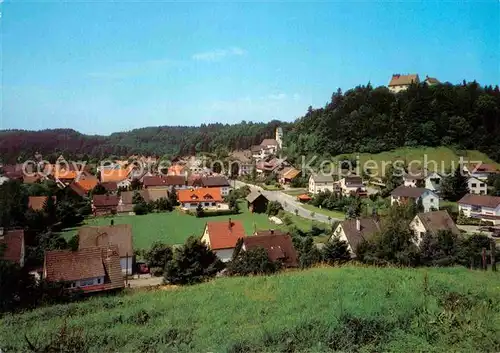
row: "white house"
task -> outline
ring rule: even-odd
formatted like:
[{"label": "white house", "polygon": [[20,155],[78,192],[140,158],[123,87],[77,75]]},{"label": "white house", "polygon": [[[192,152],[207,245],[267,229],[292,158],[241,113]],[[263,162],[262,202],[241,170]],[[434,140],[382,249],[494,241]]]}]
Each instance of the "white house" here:
[{"label": "white house", "polygon": [[474,177],[470,177],[467,181],[469,191],[471,194],[486,195],[487,193],[487,185],[485,181]]},{"label": "white house", "polygon": [[356,250],[359,244],[365,240],[368,240],[381,230],[379,223],[375,218],[362,218],[358,219],[341,221],[335,229],[330,239],[330,242],[334,237],[346,242],[352,257],[356,257]]},{"label": "white house", "polygon": [[229,221],[215,222],[207,222],[201,240],[204,243],[213,251],[214,251],[220,260],[224,262],[227,262],[231,260],[238,239],[243,238],[246,236],[243,224],[239,221],[232,221],[229,217]]},{"label": "white house", "polygon": [[418,74],[409,74],[407,75],[393,74],[389,84],[388,87],[391,92],[396,93],[405,90],[413,83],[418,83],[420,82]]},{"label": "white house", "polygon": [[463,165],[463,171],[467,173],[469,176],[474,177],[481,180],[487,180],[490,175],[495,174],[500,174],[500,168],[495,165],[491,164],[478,163],[476,164],[471,163]]},{"label": "white house", "polygon": [[339,184],[341,189],[344,196],[348,196],[352,194],[359,194],[366,195],[366,190],[363,184],[362,179],[361,177],[357,176],[352,176],[350,177],[346,177],[339,180]]},{"label": "white house", "polygon": [[225,203],[223,201],[220,188],[193,188],[189,189],[178,190],[177,193],[178,201],[183,209],[190,210],[195,210],[200,204],[205,209],[210,209],[214,210],[219,209],[228,209],[228,205]]},{"label": "white house", "polygon": [[277,142],[279,150],[280,149],[282,148],[283,140],[283,129],[281,127],[277,127],[276,130],[275,139]]},{"label": "white house", "polygon": [[410,229],[414,232],[415,236],[415,243],[419,246],[425,234],[429,233],[436,236],[439,231],[444,231],[448,230],[457,235],[460,235],[460,232],[453,220],[445,209],[438,211],[434,211],[422,213],[418,213],[413,219],[410,223]]},{"label": "white house", "polygon": [[424,210],[424,212],[428,212],[432,210],[439,210],[439,198],[436,193],[430,190],[423,188],[411,187],[407,187],[402,185],[395,189],[391,193],[391,205],[396,203],[401,204],[406,204],[410,202],[418,203],[421,199]]},{"label": "white house", "polygon": [[334,181],[332,176],[330,175],[319,175],[315,174],[310,176],[309,181],[309,193],[313,194],[317,194],[322,191],[325,191],[329,190],[333,192],[334,188]]},{"label": "white house", "polygon": [[462,199],[458,201],[459,211],[463,213],[467,217],[478,218],[484,221],[490,221],[496,225],[500,225],[500,197],[486,195],[466,194]]},{"label": "white house", "polygon": [[421,171],[417,172],[413,172],[409,172],[404,174],[403,177],[403,185],[407,187],[419,187],[424,185],[425,176],[423,172]]},{"label": "white house", "polygon": [[439,193],[441,189],[442,181],[442,176],[439,174],[435,172],[430,172],[425,178],[425,188],[434,192]]}]

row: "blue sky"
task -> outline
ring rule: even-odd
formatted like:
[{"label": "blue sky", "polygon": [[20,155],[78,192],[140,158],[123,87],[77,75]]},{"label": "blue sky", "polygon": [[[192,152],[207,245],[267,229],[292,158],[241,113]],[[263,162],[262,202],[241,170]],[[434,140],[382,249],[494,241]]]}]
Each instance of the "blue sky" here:
[{"label": "blue sky", "polygon": [[73,3],[6,1],[2,2],[2,103],[0,129],[72,128],[85,133],[107,134],[139,127],[162,125],[197,125],[210,122],[268,121],[274,118],[291,121],[303,115],[309,105],[316,107],[324,105],[338,87],[345,90],[360,84],[386,85],[392,73],[417,73],[456,83],[465,79],[493,85],[500,83],[500,4],[499,0],[466,2],[390,2],[384,1],[346,2],[231,2],[128,2],[116,3],[92,1]]}]

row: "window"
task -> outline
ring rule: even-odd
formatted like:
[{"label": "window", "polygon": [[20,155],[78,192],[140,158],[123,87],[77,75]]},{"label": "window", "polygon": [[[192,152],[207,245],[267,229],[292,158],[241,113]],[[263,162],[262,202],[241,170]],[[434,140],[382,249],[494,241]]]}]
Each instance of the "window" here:
[{"label": "window", "polygon": [[205,202],[204,205],[206,206],[210,206],[210,203],[209,202]]},{"label": "window", "polygon": [[482,207],[480,206],[472,205],[471,207],[471,211],[474,212],[482,212]]},{"label": "window", "polygon": [[212,202],[212,206],[216,206],[216,203],[214,202]]},{"label": "window", "polygon": [[472,183],[471,186],[472,188],[476,188],[477,186],[477,184],[476,183]]},{"label": "window", "polygon": [[425,236],[425,232],[420,232],[420,238],[423,238]]},{"label": "window", "polygon": [[84,280],[80,281],[80,286],[82,287],[89,286],[94,284],[94,279],[89,279],[91,280]]},{"label": "window", "polygon": [[480,187],[485,187],[485,184],[484,183],[480,183]]},{"label": "window", "polygon": [[100,284],[101,283],[101,279],[99,278],[98,277],[97,283]]},{"label": "window", "polygon": [[434,179],[434,183],[438,185],[439,185],[440,181],[440,179]]},{"label": "window", "polygon": [[434,203],[434,199],[432,197],[430,200],[430,203]]}]

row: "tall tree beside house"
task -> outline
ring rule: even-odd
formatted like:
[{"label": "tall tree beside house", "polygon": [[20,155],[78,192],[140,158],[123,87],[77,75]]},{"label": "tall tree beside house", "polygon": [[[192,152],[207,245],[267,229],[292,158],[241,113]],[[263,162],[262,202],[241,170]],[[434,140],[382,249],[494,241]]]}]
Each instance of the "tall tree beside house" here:
[{"label": "tall tree beside house", "polygon": [[399,186],[403,184],[402,167],[401,165],[398,165],[397,168],[391,163],[387,168],[385,171],[385,176],[384,174],[383,180],[385,184],[385,188],[384,193],[388,194],[389,193],[393,190]]},{"label": "tall tree beside house", "polygon": [[28,208],[28,196],[25,191],[20,182],[16,180],[10,180],[0,185],[0,227],[8,228],[18,226],[24,226],[25,222],[25,214]]},{"label": "tall tree beside house", "polygon": [[441,189],[441,193],[444,199],[451,201],[456,201],[460,200],[463,196],[469,192],[468,185],[468,178],[464,175],[463,170],[461,165],[459,165],[453,174],[444,178],[444,180]]},{"label": "tall tree beside house", "polygon": [[320,251],[317,247],[312,237],[308,236],[299,240],[299,242],[295,241],[294,244],[298,252],[299,258],[299,263],[301,268],[307,268],[312,266],[322,261],[322,255]]},{"label": "tall tree beside house", "polygon": [[198,239],[194,237],[189,237],[183,246],[175,249],[172,259],[167,264],[165,268],[165,274],[164,278],[166,283],[173,284],[193,284],[202,282],[213,277],[224,268],[224,264],[218,259],[217,255]]},{"label": "tall tree beside house", "polygon": [[488,179],[488,185],[490,186],[489,190],[489,194],[493,196],[500,196],[500,174],[494,174],[496,175],[491,175]]},{"label": "tall tree beside house", "polygon": [[142,184],[140,180],[136,178],[135,178],[131,181],[130,186],[130,190],[134,191],[137,190],[141,190],[142,188]]},{"label": "tall tree beside house", "polygon": [[173,256],[173,251],[171,246],[160,242],[154,242],[149,250],[145,251],[144,257],[146,261],[151,269],[156,268],[163,273],[164,270],[167,263],[172,260]]},{"label": "tall tree beside house", "polygon": [[52,194],[49,194],[43,206],[43,212],[44,212],[47,224],[47,227],[51,227],[56,223],[57,219],[57,210],[56,203]]},{"label": "tall tree beside house", "polygon": [[270,260],[267,252],[264,248],[257,248],[238,253],[240,254],[228,264],[227,271],[232,275],[239,275],[244,276],[248,275],[269,274],[275,273],[281,268],[281,264],[278,262],[274,262]]},{"label": "tall tree beside house", "polygon": [[132,199],[132,203],[135,204],[144,204],[146,203],[145,200],[142,195],[138,192],[134,192]]},{"label": "tall tree beside house", "polygon": [[344,263],[350,260],[351,258],[347,243],[337,238],[333,238],[325,244],[321,250],[322,257],[323,261],[331,265],[340,264]]},{"label": "tall tree beside house", "polygon": [[173,186],[170,191],[168,193],[168,197],[171,205],[174,207],[178,205],[178,199],[176,190]]},{"label": "tall tree beside house", "polygon": [[203,217],[205,212],[204,211],[203,207],[201,203],[199,203],[196,208],[196,217],[200,218]]},{"label": "tall tree beside house", "polygon": [[280,212],[278,211],[283,210],[283,206],[277,201],[271,201],[268,203],[267,210],[267,214],[270,216],[275,216]]}]

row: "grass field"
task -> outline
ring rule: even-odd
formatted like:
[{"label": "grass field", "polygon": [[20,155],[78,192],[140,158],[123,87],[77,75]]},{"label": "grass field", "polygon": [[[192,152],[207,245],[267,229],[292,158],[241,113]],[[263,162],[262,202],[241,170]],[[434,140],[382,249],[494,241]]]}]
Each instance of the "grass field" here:
[{"label": "grass field", "polygon": [[304,188],[300,188],[298,189],[292,189],[284,190],[283,192],[287,194],[292,196],[296,196],[304,194],[308,194],[308,190]]},{"label": "grass field", "polygon": [[[438,171],[441,171],[441,165],[444,168],[449,168],[453,160],[456,167],[460,157],[459,154],[464,157],[464,161],[481,161],[484,163],[496,163],[485,154],[475,150],[471,150],[456,152],[449,148],[445,147],[440,147],[432,148],[400,148],[395,150],[374,154],[370,154],[366,153],[358,154],[357,153],[340,155],[335,157],[336,161],[345,158],[354,159],[358,156],[362,167],[366,161],[371,160],[377,165],[379,173],[382,169],[382,161],[389,162],[397,160],[401,160],[407,163],[411,161],[420,161],[423,165],[426,155],[429,170],[436,170],[430,161],[436,161],[437,163]],[[376,171],[374,167],[366,165],[374,172]],[[413,164],[413,167],[418,167],[418,164]],[[497,162],[496,164],[500,166]]]},{"label": "grass field", "polygon": [[66,321],[69,342],[86,347],[88,352],[297,352],[492,352],[500,350],[500,274],[491,272],[472,271],[462,268],[397,269],[393,268],[366,268],[349,266],[341,268],[321,268],[266,277],[223,278],[204,284],[189,287],[143,292],[127,295],[93,298],[83,302],[42,308],[21,314],[4,316],[0,321],[0,346],[4,352],[28,352],[25,336],[38,347],[45,346],[61,329]]},{"label": "grass field", "polygon": [[[284,229],[286,225],[278,225],[269,221],[267,214],[253,214],[249,212],[245,202],[239,202],[241,213],[237,215],[199,218],[185,214],[176,210],[168,213],[152,213],[140,216],[128,215],[118,215],[114,217],[105,217],[89,218],[83,223],[86,225],[109,225],[112,218],[116,224],[132,224],[133,232],[134,249],[145,249],[150,247],[153,242],[160,241],[171,245],[184,243],[185,239],[192,235],[200,237],[203,232],[206,222],[221,221],[228,221],[229,218],[241,221],[248,235],[252,235],[255,229],[259,230],[274,229]],[[304,230],[310,230],[312,221],[293,215],[290,216],[296,226]],[[77,228],[73,228],[65,231],[63,235],[67,240],[77,233]]]},{"label": "grass field", "polygon": [[303,204],[302,207],[318,214],[323,214],[327,216],[329,216],[333,218],[345,219],[345,213],[338,211],[325,209],[323,208],[319,208],[309,204]]}]

